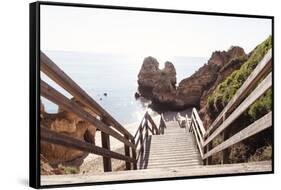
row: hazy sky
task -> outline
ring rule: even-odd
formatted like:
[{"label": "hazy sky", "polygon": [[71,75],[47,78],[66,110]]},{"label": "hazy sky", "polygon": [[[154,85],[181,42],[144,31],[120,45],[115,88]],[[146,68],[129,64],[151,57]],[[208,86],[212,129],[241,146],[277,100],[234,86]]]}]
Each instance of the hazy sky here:
[{"label": "hazy sky", "polygon": [[271,20],[267,19],[244,18],[200,15],[165,13],[99,9],[89,8],[67,7],[41,5],[41,50],[56,50],[86,52],[141,55],[146,56],[151,55],[157,57],[165,58],[171,56],[191,56],[210,57],[211,53],[216,50],[226,50],[232,45],[238,45],[244,48],[247,53],[271,34]]}]

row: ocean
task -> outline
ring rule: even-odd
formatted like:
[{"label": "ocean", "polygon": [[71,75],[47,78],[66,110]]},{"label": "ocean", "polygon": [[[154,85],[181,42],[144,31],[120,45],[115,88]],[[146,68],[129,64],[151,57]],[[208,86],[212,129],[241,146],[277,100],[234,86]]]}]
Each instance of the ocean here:
[{"label": "ocean", "polygon": [[[89,53],[54,51],[43,51],[48,56],[68,75],[79,85],[96,101],[118,121],[123,125],[140,121],[148,107],[150,101],[140,100],[141,99],[136,100],[134,95],[138,87],[137,80],[137,76],[140,70],[144,57],[106,54],[96,53]],[[208,61],[206,57],[194,57],[176,56],[169,59],[175,66],[177,74],[177,81],[178,83],[183,79],[191,75]],[[58,106],[42,97],[41,99],[45,107],[45,110],[50,113],[57,113]],[[41,78],[52,86],[57,89],[65,95],[70,98],[70,95],[41,72]],[[164,65],[161,61],[160,65]]]}]

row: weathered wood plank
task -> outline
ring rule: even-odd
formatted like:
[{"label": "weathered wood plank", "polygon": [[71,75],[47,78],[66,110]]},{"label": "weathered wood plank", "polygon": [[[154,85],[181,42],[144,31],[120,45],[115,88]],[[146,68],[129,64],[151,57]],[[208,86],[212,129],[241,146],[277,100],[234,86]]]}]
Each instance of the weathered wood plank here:
[{"label": "weathered wood plank", "polygon": [[47,56],[42,52],[41,51],[40,58],[40,69],[49,77],[72,95],[83,104],[101,117],[106,119],[107,120],[109,125],[111,125],[115,128],[120,132],[127,135],[133,140],[133,136],[119,123],[107,112],[94,100],[76,83],[63,71]]},{"label": "weathered wood plank", "polygon": [[227,148],[231,146],[260,132],[272,126],[272,112],[270,112],[264,116],[250,125],[234,135],[227,140],[223,142],[205,154],[203,157],[205,159],[210,156]]},{"label": "weathered wood plank", "polygon": [[262,162],[257,162],[238,164],[213,165],[207,166],[194,166],[175,168],[160,168],[140,170],[123,171],[113,172],[97,175],[69,175],[41,176],[41,184],[44,185],[72,184],[77,183],[92,183],[97,182],[118,181],[131,180],[154,179],[162,179],[174,177],[183,177],[200,176],[217,175],[238,174],[242,174],[260,172],[272,172],[272,163],[269,161],[264,161]]},{"label": "weathered wood plank", "polygon": [[172,158],[168,159],[166,158],[165,160],[161,159],[149,159],[149,165],[160,164],[170,164],[185,163],[189,163],[194,162],[199,163],[198,158],[194,157],[188,157],[184,158],[180,157],[182,158]]},{"label": "weathered wood plank", "polygon": [[158,133],[159,135],[159,131],[155,123],[151,117],[148,113],[147,111],[146,116],[146,117],[152,126],[152,130],[155,130],[157,135]]},{"label": "weathered wood plank", "polygon": [[69,136],[57,133],[48,129],[44,127],[40,127],[40,139],[51,143],[73,148],[83,151],[87,152],[92,153],[110,158],[114,158],[116,159],[123,160],[131,162],[136,162],[136,160],[118,153],[108,150],[80,140]]},{"label": "weathered wood plank", "polygon": [[203,124],[203,123],[195,107],[194,109],[193,107],[192,111],[192,115],[196,116],[195,117],[195,122],[196,120],[199,126],[200,130],[200,131],[202,135],[203,136],[204,136],[206,132],[204,127]]},{"label": "weathered wood plank", "polygon": [[165,133],[165,128],[168,128],[166,126],[166,122],[165,122],[163,114],[161,114],[160,123],[160,133],[163,134]]},{"label": "weathered wood plank", "polygon": [[[124,148],[125,156],[130,157],[130,147],[126,145],[124,145]],[[131,163],[130,162],[126,162],[125,164],[126,166],[126,170],[130,170],[131,168]],[[124,135],[125,139],[129,140],[129,136],[125,135],[125,137]]]},{"label": "weathered wood plank", "polygon": [[62,108],[75,114],[79,117],[87,121],[92,124],[97,128],[122,142],[131,147],[135,147],[135,145],[130,142],[122,136],[119,133],[107,126],[102,122],[87,112],[74,102],[70,100],[53,88],[43,81],[41,79],[41,95],[51,101],[58,105],[60,105]]},{"label": "weathered wood plank", "polygon": [[[137,157],[136,148],[132,148],[132,158],[135,160],[137,160]],[[133,169],[135,170],[139,169],[137,167],[137,163],[135,163],[137,162],[133,163]],[[132,141],[133,144],[135,144],[134,138]]]},{"label": "weathered wood plank", "polygon": [[166,155],[161,155],[160,157],[156,155],[152,156],[154,155],[151,156],[150,154],[149,159],[150,161],[159,160],[163,160],[161,159],[168,160],[173,160],[182,159],[186,160],[189,159],[193,159],[193,158],[197,160],[198,162],[199,154],[197,153],[193,153],[195,154],[179,154],[181,155],[177,154],[173,155],[172,154],[168,155],[164,154]]},{"label": "weathered wood plank", "polygon": [[195,129],[194,133],[195,131],[196,134],[194,135],[198,135],[199,140],[200,144],[201,148],[202,146],[204,141],[202,135],[203,134],[199,131],[200,129],[199,130],[198,125],[194,116],[195,115],[192,115],[192,119],[193,125]]},{"label": "weathered wood plank", "polygon": [[143,125],[143,122],[145,118],[145,117],[144,115],[138,127],[136,133],[135,131],[134,139],[136,142],[136,139],[139,133],[140,129]]},{"label": "weathered wood plank", "polygon": [[201,158],[203,158],[203,152],[202,147],[197,135],[196,136],[195,128],[193,123],[191,123],[192,130],[194,131],[194,134],[197,144],[200,154]]},{"label": "weathered wood plank", "polygon": [[270,72],[268,75],[251,93],[236,109],[237,110],[233,111],[231,115],[214,131],[206,140],[203,145],[203,147],[205,146],[216,137],[224,130],[236,119],[253,103],[267,91],[272,85],[272,75]]},{"label": "weathered wood plank", "polygon": [[[109,150],[110,150],[110,140],[109,135],[103,132],[101,132],[101,138],[102,148]],[[104,172],[108,172],[112,171],[112,169],[111,158],[103,156],[103,160]]]},{"label": "weathered wood plank", "polygon": [[222,120],[226,113],[229,114],[232,112],[233,108],[237,106],[247,95],[255,86],[256,83],[262,78],[271,70],[272,64],[272,50],[270,49],[261,61],[243,84],[236,93],[223,110],[207,130],[204,136],[204,138],[208,135],[209,135],[211,131],[213,131]]},{"label": "weathered wood plank", "polygon": [[140,141],[140,130],[143,130],[144,128],[143,122],[142,120],[134,136],[135,146],[136,147],[137,147]]}]

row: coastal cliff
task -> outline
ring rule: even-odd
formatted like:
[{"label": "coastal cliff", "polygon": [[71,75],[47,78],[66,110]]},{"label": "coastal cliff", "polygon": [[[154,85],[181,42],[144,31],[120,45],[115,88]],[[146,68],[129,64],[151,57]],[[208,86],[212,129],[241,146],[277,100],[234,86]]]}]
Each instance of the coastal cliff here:
[{"label": "coastal cliff", "polygon": [[[152,107],[157,105],[161,112],[174,109],[179,110],[192,107],[196,107],[199,111],[199,115],[203,122],[205,128],[208,128],[238,90],[272,46],[272,38],[270,36],[247,55],[241,47],[233,46],[227,51],[215,51],[211,56],[207,63],[192,75],[179,82],[178,86],[169,79],[163,78],[177,72],[174,71],[160,77],[154,78],[153,83],[156,84],[151,86],[150,96],[145,96],[152,101]],[[272,130],[268,129],[259,134],[255,137],[252,137],[234,145],[230,148],[229,155],[229,162],[233,163],[268,160],[272,159]],[[272,110],[272,89],[270,89],[253,104],[234,122],[228,127],[229,135],[231,136],[241,130],[267,113]],[[223,141],[223,136],[218,135],[212,143],[214,147]],[[219,164],[221,161],[221,153],[217,153],[213,158],[213,163]],[[140,80],[149,80],[150,76],[148,73],[146,76]],[[158,70],[158,64],[155,64],[153,69]],[[142,88],[143,83],[139,83],[139,88]],[[143,64],[146,64],[146,58]],[[139,72],[145,72],[143,69]]]},{"label": "coastal cliff", "polygon": [[236,46],[231,48],[227,51],[217,51],[213,53],[207,64],[203,66],[191,76],[186,78],[179,82],[178,86],[176,86],[176,71],[174,65],[170,62],[166,62],[163,70],[159,70],[159,64],[155,58],[151,57],[145,58],[138,76],[139,92],[140,96],[150,99],[152,102],[152,107],[160,108],[161,110],[172,109],[179,110],[194,106],[198,107],[206,102],[206,98],[215,87],[221,81],[232,72],[240,67],[243,62],[247,59],[247,56],[242,48]]}]

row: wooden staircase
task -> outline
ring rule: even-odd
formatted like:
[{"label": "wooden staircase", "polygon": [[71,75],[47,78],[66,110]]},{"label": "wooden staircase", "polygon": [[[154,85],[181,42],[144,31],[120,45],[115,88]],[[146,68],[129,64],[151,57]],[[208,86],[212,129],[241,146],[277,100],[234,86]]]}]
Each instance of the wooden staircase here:
[{"label": "wooden staircase", "polygon": [[[206,130],[195,107],[192,111],[191,116],[186,116],[186,120],[191,122],[182,129],[176,120],[166,120],[161,114],[159,126],[153,119],[147,111],[144,116],[134,136],[119,123],[96,102],[77,84],[68,76],[51,60],[43,53],[41,53],[40,62],[40,70],[62,87],[76,99],[80,101],[84,106],[77,104],[42,80],[40,84],[40,94],[44,97],[90,123],[101,131],[101,147],[91,143],[79,140],[63,134],[57,133],[40,124],[40,135],[41,141],[45,141],[50,143],[77,149],[86,152],[102,156],[103,160],[104,173],[95,175],[80,174],[74,175],[59,175],[41,176],[41,185],[53,185],[102,182],[111,181],[119,181],[168,178],[179,177],[241,174],[254,173],[273,173],[273,165],[271,160],[245,163],[229,164],[229,148],[233,145],[242,141],[272,127],[272,112],[270,112],[235,134],[229,135],[229,126],[272,86],[272,54],[270,49],[262,60],[215,120]],[[110,149],[110,136],[124,144],[124,154]],[[112,171],[111,159],[124,160],[126,171]],[[213,155],[222,152],[222,164],[213,165],[212,159]],[[223,135],[223,142],[213,147],[213,141],[218,135]],[[87,111],[88,109],[95,113],[94,115]]]},{"label": "wooden staircase", "polygon": [[149,137],[150,145],[147,146],[144,153],[148,155],[147,157],[147,164],[143,165],[147,167],[138,167],[147,169],[156,168],[185,167],[203,164],[199,154],[196,143],[192,134],[187,131],[179,126],[178,122],[174,121],[168,121],[166,124],[165,134],[161,135],[150,135]]}]

